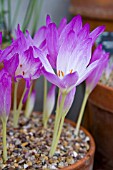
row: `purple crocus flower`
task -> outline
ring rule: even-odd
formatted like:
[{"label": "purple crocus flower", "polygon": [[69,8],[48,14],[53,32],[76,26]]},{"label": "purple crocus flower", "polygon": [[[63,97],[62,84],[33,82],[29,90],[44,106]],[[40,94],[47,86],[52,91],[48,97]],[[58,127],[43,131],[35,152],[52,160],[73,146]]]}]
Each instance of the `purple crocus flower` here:
[{"label": "purple crocus flower", "polygon": [[102,50],[102,45],[99,45],[95,50],[92,56],[92,58],[90,62],[91,63],[97,59],[99,60],[99,62],[97,66],[90,74],[87,78],[86,81],[86,92],[90,93],[95,87],[99,80],[105,67],[107,66],[108,62],[109,53],[104,53],[106,52]]},{"label": "purple crocus flower", "polygon": [[[93,41],[91,37],[90,39],[86,30],[85,33],[83,29],[79,31],[79,35],[77,38],[76,32],[72,31],[73,30],[68,31],[69,33],[66,32],[65,39],[59,49],[56,62],[56,74],[54,71],[51,65],[47,59],[41,52],[38,48],[37,51],[37,52],[44,67],[42,71],[45,77],[52,83],[56,85],[60,88],[62,92],[66,92],[67,93],[74,87],[78,85],[85,80],[92,71],[97,65],[99,61],[96,59],[91,63],[89,65],[89,63],[91,59],[91,50]],[[83,28],[87,30],[89,26]],[[79,24],[80,20],[79,22],[78,20],[78,26]],[[101,30],[102,30],[101,26],[100,29]],[[97,36],[97,35],[98,34],[94,35]]]},{"label": "purple crocus flower", "polygon": [[65,18],[63,18],[61,22],[59,27],[57,28],[56,24],[50,22],[47,28],[47,34],[46,38],[47,46],[49,52],[48,59],[53,68],[56,68],[56,62],[60,48],[63,46],[64,42],[71,31],[72,32],[75,34],[73,38],[76,40],[73,40],[76,45],[78,42],[78,40],[80,45],[80,41],[82,42],[90,38],[92,39],[92,44],[93,44],[98,36],[103,32],[105,27],[103,26],[98,27],[93,31],[90,34],[89,29],[89,24],[85,24],[82,28],[82,20],[80,15],[76,15],[67,25],[67,22]]},{"label": "purple crocus flower", "polygon": [[35,56],[36,54],[33,47],[35,44],[33,40],[30,36],[29,32],[27,30],[27,35],[25,36],[22,31],[21,32],[19,25],[18,28],[16,31],[16,35],[17,39],[15,40],[13,40],[12,44],[9,46],[4,50],[3,51],[1,55],[0,61],[2,61],[4,62],[4,66],[6,70],[10,72],[15,78],[23,78],[30,81],[30,80],[38,78],[40,76],[40,72],[41,66],[42,65],[38,57],[39,56]]},{"label": "purple crocus flower", "polygon": [[3,119],[7,119],[9,115],[11,106],[11,78],[7,72],[3,69],[0,71],[0,91],[1,89],[0,96],[0,117]]},{"label": "purple crocus flower", "polygon": [[29,49],[25,51],[24,52],[22,55],[17,54],[19,53],[14,54],[14,55],[11,59],[7,60],[4,60],[4,69],[8,71],[15,79],[20,78],[24,78],[29,84],[30,82],[30,81],[39,77],[40,75],[40,70],[41,64],[39,60],[39,58],[34,58],[33,53],[33,48],[31,47],[29,47]]}]

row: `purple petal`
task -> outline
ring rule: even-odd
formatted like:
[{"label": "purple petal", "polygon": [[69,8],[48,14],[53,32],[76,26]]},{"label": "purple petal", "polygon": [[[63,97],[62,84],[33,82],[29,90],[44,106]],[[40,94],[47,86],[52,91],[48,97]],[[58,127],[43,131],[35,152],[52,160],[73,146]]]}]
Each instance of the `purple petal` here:
[{"label": "purple petal", "polygon": [[50,23],[52,23],[51,17],[48,15],[46,17],[46,26],[48,27]]},{"label": "purple petal", "polygon": [[94,43],[98,36],[103,32],[104,32],[105,28],[105,26],[100,26],[98,27],[90,33],[90,38],[92,38],[92,42]]},{"label": "purple petal", "polygon": [[47,93],[46,107],[46,111],[48,116],[52,113],[55,103],[55,92],[56,86],[54,85],[52,85],[49,90],[48,95]]},{"label": "purple petal", "polygon": [[8,117],[10,112],[11,104],[11,78],[8,74],[8,73],[3,70],[0,72],[0,91],[1,89],[0,97],[1,95],[0,100],[0,116],[3,118]]},{"label": "purple petal", "polygon": [[48,81],[62,89],[66,89],[65,88],[63,81],[55,74],[51,74],[53,73],[47,72],[43,67],[42,72],[42,74],[45,76]]},{"label": "purple petal", "polygon": [[19,56],[20,55],[16,54],[9,60],[4,60],[4,68],[13,78],[15,76],[15,72],[19,64]]},{"label": "purple petal", "polygon": [[90,61],[90,63],[91,63],[99,59],[100,59],[100,58],[102,54],[102,45],[101,44],[99,45],[98,46],[93,53],[92,57]]},{"label": "purple petal", "polygon": [[47,33],[46,38],[47,46],[49,54],[54,62],[54,66],[56,62],[56,58],[58,53],[59,46],[58,48],[58,32],[55,24],[53,23],[49,24],[49,25],[47,29]]},{"label": "purple petal", "polygon": [[78,39],[79,41],[83,41],[84,39],[88,38],[89,34],[90,28],[89,24],[85,24],[83,28],[79,31],[78,35]]},{"label": "purple petal", "polygon": [[33,79],[37,79],[35,78],[39,77],[39,75],[37,71],[38,70],[40,70],[41,63],[39,59],[40,58],[34,58],[33,48],[31,47],[29,47],[29,49],[25,51],[22,55],[19,56],[19,65],[16,71],[16,76],[23,76],[24,79],[30,79],[28,78]]},{"label": "purple petal", "polygon": [[48,60],[46,57],[47,56],[44,56],[42,51],[39,49],[35,47],[34,46],[35,52],[36,50],[37,55],[42,63],[42,64],[47,72],[51,72],[49,73],[55,74],[53,69]]},{"label": "purple petal", "polygon": [[[97,48],[94,53],[94,55],[93,53],[94,58],[99,58],[99,62],[97,66],[96,68],[95,66],[95,68],[90,74],[86,80],[86,89],[89,93],[90,92],[94,89],[100,78],[104,69],[106,66],[108,62],[108,58],[109,54],[104,52],[104,50],[103,52],[101,48],[99,52],[99,47],[97,47]],[[97,56],[94,56],[95,55]]]},{"label": "purple petal", "polygon": [[[46,27],[44,26],[42,27],[38,30],[34,36],[34,38],[33,38],[35,42],[36,47],[40,47],[41,45],[41,48],[45,45],[44,43],[46,36],[45,38],[46,34]],[[43,43],[43,46],[42,45]]]},{"label": "purple petal", "polygon": [[29,92],[30,88],[26,88],[26,91],[22,101],[23,105],[25,103],[28,97]]},{"label": "purple petal", "polygon": [[56,64],[54,60],[54,58],[49,55],[47,55],[47,58],[49,62],[52,67],[52,68],[56,68]]},{"label": "purple petal", "polygon": [[91,58],[92,41],[92,40],[93,39],[87,39],[87,40],[82,42],[82,45],[79,41],[77,44],[71,55],[70,60],[68,62],[68,71],[70,67],[70,69],[73,69],[73,71],[77,71],[79,74],[79,76],[83,74],[86,69],[87,65],[88,65]]},{"label": "purple petal", "polygon": [[99,60],[96,60],[96,61],[92,63],[89,65],[81,76],[79,76],[79,78],[76,84],[76,86],[83,82],[90,74],[97,66],[99,64]]},{"label": "purple petal", "polygon": [[77,36],[78,33],[82,27],[82,22],[81,17],[82,16],[78,15],[76,16],[71,20],[69,24],[67,24],[61,33],[59,40],[60,45],[64,42],[66,38],[69,33],[69,32],[73,30],[75,32],[76,36]]},{"label": "purple petal", "polygon": [[65,27],[67,23],[67,19],[65,18],[63,18],[60,23],[59,27],[58,28],[58,35],[59,33],[59,36]]},{"label": "purple petal", "polygon": [[63,84],[62,82],[63,85],[64,83],[65,89],[67,89],[68,93],[70,90],[71,89],[75,86],[78,79],[78,73],[76,72],[73,73],[70,73],[65,76],[64,77],[62,80]]},{"label": "purple petal", "polygon": [[71,57],[71,55],[75,47],[76,43],[76,36],[74,32],[72,30],[67,36],[66,40],[63,42],[59,50],[59,52],[57,58],[57,73],[60,69],[60,71],[64,72],[64,74],[68,74],[69,73],[72,68],[73,67],[69,68],[70,70],[67,70],[68,63]]}]

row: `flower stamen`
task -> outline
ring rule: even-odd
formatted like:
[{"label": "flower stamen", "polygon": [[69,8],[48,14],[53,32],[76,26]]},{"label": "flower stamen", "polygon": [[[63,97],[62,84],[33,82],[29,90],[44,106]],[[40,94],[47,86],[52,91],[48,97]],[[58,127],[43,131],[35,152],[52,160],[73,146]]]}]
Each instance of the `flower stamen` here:
[{"label": "flower stamen", "polygon": [[22,74],[25,75],[25,72],[23,70]]},{"label": "flower stamen", "polygon": [[60,76],[60,69],[57,74],[58,76],[59,78]]},{"label": "flower stamen", "polygon": [[20,67],[22,67],[22,64],[20,64]]},{"label": "flower stamen", "polygon": [[72,74],[73,70],[72,68],[70,71],[70,74]]},{"label": "flower stamen", "polygon": [[61,71],[62,77],[64,77],[64,73],[65,72]]}]

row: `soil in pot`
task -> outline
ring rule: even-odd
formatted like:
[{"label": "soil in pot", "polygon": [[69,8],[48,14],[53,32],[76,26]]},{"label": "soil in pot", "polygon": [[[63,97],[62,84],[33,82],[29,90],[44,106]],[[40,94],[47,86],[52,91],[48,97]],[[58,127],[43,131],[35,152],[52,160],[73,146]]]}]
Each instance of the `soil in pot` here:
[{"label": "soil in pot", "polygon": [[[95,145],[93,140],[89,133],[85,130],[83,128],[80,130],[79,137],[75,137],[74,133],[75,127],[74,129],[75,124],[73,123],[70,124],[70,121],[66,121],[63,127],[63,129],[61,137],[56,151],[53,157],[49,157],[49,153],[52,139],[53,129],[53,118],[50,118],[47,130],[43,128],[42,123],[42,116],[41,114],[33,113],[30,119],[29,120],[25,118],[22,113],[20,118],[19,127],[13,130],[11,116],[10,118],[7,125],[7,135],[8,155],[8,159],[5,165],[4,163],[3,165],[2,158],[0,158],[0,166],[2,170],[11,169],[11,170],[15,169],[19,170],[20,169],[28,169],[32,170],[39,169],[58,169],[62,168],[66,170],[72,170],[70,169],[81,170],[92,170],[93,164],[93,160],[95,148]],[[0,137],[0,155],[2,155],[2,140]]]}]

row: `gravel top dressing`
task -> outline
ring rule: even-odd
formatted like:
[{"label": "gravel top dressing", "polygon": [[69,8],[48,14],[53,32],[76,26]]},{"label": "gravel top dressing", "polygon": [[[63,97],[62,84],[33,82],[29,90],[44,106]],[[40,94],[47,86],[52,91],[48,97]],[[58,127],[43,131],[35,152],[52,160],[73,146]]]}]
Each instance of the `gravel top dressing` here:
[{"label": "gravel top dressing", "polygon": [[[89,150],[89,144],[90,140],[88,136],[86,136],[82,130],[80,130],[79,137],[75,138],[74,132],[75,128],[73,128],[70,124],[66,123],[64,123],[63,129],[59,143],[56,151],[53,157],[49,157],[49,153],[52,140],[53,131],[53,127],[54,123],[53,122],[53,118],[49,118],[48,128],[44,129],[42,125],[42,115],[40,114],[38,115],[34,112],[29,120],[25,118],[25,117],[21,115],[19,124],[19,128],[13,130],[12,121],[10,117],[9,120],[7,124],[7,135],[8,155],[8,159],[5,165],[4,163],[3,165],[2,156],[0,158],[0,169],[5,170],[20,170],[25,169],[32,170],[39,169],[37,170],[46,169],[44,170],[51,169],[59,169],[69,165],[73,164],[84,157],[87,153]],[[2,155],[2,140],[1,135],[2,131],[0,131],[0,155]],[[1,124],[0,125],[0,129],[2,129]]]}]

